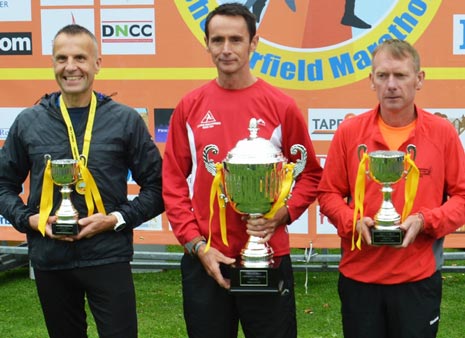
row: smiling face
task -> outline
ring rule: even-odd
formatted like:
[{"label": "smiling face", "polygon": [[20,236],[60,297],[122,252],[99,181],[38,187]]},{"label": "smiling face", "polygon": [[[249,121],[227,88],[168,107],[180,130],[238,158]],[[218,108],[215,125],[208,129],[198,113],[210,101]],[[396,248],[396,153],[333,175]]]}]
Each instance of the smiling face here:
[{"label": "smiling face", "polygon": [[250,77],[249,57],[251,52],[255,50],[258,40],[258,36],[254,36],[251,40],[245,19],[241,16],[220,15],[216,15],[210,20],[208,28],[209,32],[208,39],[206,38],[207,51],[211,54],[212,60],[216,66],[218,71],[219,80],[231,78],[232,77],[246,79]]},{"label": "smiling face", "polygon": [[391,117],[402,117],[405,122],[415,116],[414,107],[414,102],[416,91],[421,89],[424,78],[424,72],[417,69],[412,57],[408,55],[401,57],[396,57],[387,50],[380,50],[375,56],[373,60],[373,69],[370,75],[371,86],[376,92],[380,104],[381,114],[384,120],[390,120]]},{"label": "smiling face", "polygon": [[62,92],[63,98],[68,107],[81,107],[89,104],[92,91],[93,82],[96,74],[100,71],[101,58],[98,55],[98,51],[96,43],[91,37],[84,33],[72,35],[62,33],[58,35],[54,40],[53,49],[53,62],[55,78]]}]

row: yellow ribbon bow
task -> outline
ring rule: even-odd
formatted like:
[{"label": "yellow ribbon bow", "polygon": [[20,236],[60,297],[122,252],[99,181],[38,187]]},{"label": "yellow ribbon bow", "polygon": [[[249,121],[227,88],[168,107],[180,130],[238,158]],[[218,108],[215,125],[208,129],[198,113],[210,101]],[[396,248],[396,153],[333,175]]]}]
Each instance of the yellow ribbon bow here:
[{"label": "yellow ribbon bow", "polygon": [[368,153],[364,152],[360,161],[357,173],[355,189],[355,193],[354,200],[355,205],[353,217],[353,222],[352,243],[351,250],[354,250],[356,246],[361,251],[361,233],[358,233],[358,237],[356,243],[355,240],[356,226],[359,213],[362,220],[364,213],[364,206],[363,206],[365,191],[365,179],[366,163],[368,159]]},{"label": "yellow ribbon bow", "polygon": [[44,237],[45,235],[45,230],[47,221],[53,206],[53,183],[51,169],[51,161],[52,160],[48,159],[44,170],[43,181],[40,204],[38,229]]},{"label": "yellow ribbon bow", "polygon": [[99,212],[105,215],[106,213],[97,185],[92,175],[89,170],[85,164],[85,161],[82,157],[79,162],[79,168],[82,179],[85,183],[85,195],[84,193],[87,208],[88,210],[88,217],[94,213],[94,201],[98,211]]},{"label": "yellow ribbon bow", "polygon": [[409,172],[407,174],[405,188],[405,202],[402,214],[402,223],[411,212],[416,195],[418,186],[420,173],[418,168],[415,164],[410,154],[405,155],[405,160],[410,166]]},{"label": "yellow ribbon bow", "polygon": [[210,207],[209,230],[209,235],[205,250],[206,253],[211,245],[211,234],[212,236],[211,224],[214,213],[214,207],[215,195],[219,206],[220,220],[220,229],[223,243],[227,246],[230,246],[227,239],[226,218],[226,203],[224,198],[224,194],[222,190],[223,178],[223,165],[220,163],[215,163],[216,172],[212,184],[210,194]]},{"label": "yellow ribbon bow", "polygon": [[269,219],[274,217],[277,211],[286,204],[286,200],[288,197],[292,186],[295,163],[289,163],[285,165],[285,175],[284,179],[282,183],[281,190],[278,198],[273,205],[269,212],[264,215],[264,217]]}]

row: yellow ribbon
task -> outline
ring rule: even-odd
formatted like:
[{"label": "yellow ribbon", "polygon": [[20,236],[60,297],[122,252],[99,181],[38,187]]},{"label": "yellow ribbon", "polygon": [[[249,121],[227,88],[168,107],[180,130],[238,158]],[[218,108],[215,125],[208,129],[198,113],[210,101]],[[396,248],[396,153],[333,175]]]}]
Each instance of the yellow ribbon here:
[{"label": "yellow ribbon", "polygon": [[363,202],[364,204],[365,187],[366,163],[368,159],[368,153],[364,152],[360,161],[357,174],[356,180],[354,201],[355,205],[354,213],[353,218],[353,224],[352,243],[351,250],[354,250],[356,246],[361,251],[361,233],[358,233],[358,237],[356,243],[355,240],[356,226],[359,213],[362,220],[364,213],[364,209]]},{"label": "yellow ribbon", "polygon": [[87,167],[88,156],[91,142],[93,125],[96,112],[97,101],[96,94],[92,92],[88,118],[84,138],[82,156],[80,156],[76,138],[70,117],[62,95],[60,97],[60,109],[66,125],[67,127],[70,144],[74,159],[79,161],[80,174],[85,184],[85,199],[88,212],[88,216],[92,215],[94,211],[94,201],[99,213],[106,214],[104,206],[96,183]]},{"label": "yellow ribbon", "polygon": [[104,206],[96,183],[88,168],[83,164],[84,160],[82,158],[79,163],[79,169],[83,179],[86,183],[85,194],[84,193],[86,203],[88,210],[88,216],[92,215],[94,211],[94,201],[98,211],[103,214],[106,214]]},{"label": "yellow ribbon", "polygon": [[44,171],[43,181],[40,205],[39,214],[39,219],[38,228],[42,235],[45,236],[45,230],[47,221],[53,206],[53,183],[51,169],[51,162],[48,158]]},{"label": "yellow ribbon", "polygon": [[285,175],[284,179],[282,183],[281,190],[278,198],[273,205],[269,212],[264,215],[264,217],[269,219],[274,217],[277,211],[286,204],[286,200],[288,197],[292,186],[293,180],[293,175],[295,163],[289,163],[285,165]]},{"label": "yellow ribbon", "polygon": [[402,214],[402,223],[411,212],[416,195],[418,186],[420,173],[418,168],[415,164],[410,154],[405,155],[405,160],[410,166],[410,168],[406,178],[405,191],[405,202]]},{"label": "yellow ribbon", "polygon": [[220,163],[215,163],[216,171],[212,184],[210,194],[210,207],[209,230],[209,235],[205,250],[206,253],[211,245],[211,237],[212,233],[211,226],[212,220],[214,213],[214,207],[215,195],[216,197],[219,208],[220,218],[220,229],[223,243],[227,246],[229,246],[227,238],[226,219],[226,206],[224,198],[222,197],[223,193],[221,186],[223,183],[223,165]]}]

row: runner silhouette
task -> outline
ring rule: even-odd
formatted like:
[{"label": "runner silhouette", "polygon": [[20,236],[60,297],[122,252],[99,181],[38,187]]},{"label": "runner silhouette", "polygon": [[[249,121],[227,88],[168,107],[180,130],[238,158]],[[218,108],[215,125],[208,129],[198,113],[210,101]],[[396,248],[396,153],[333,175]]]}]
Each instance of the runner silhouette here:
[{"label": "runner silhouette", "polygon": [[354,11],[355,9],[355,0],[346,0],[345,4],[345,8],[344,15],[341,20],[341,24],[348,26],[351,26],[357,28],[366,29],[371,28],[371,25],[367,23],[355,15]]},{"label": "runner silhouette", "polygon": [[[246,4],[245,2],[245,7],[249,8],[256,17],[257,24],[258,22],[259,24],[262,12],[268,0],[247,0]],[[292,11],[295,12],[296,10],[295,0],[285,0],[285,2]]]},{"label": "runner silhouette", "polygon": [[[355,0],[346,0],[344,14],[341,20],[341,24],[357,28],[364,29],[368,29],[372,26],[355,15]],[[261,15],[266,4],[269,0],[247,0],[245,6],[250,9],[256,17],[257,24],[260,22]],[[295,0],[285,0],[285,2],[289,8],[294,12],[296,11],[296,7]]]}]

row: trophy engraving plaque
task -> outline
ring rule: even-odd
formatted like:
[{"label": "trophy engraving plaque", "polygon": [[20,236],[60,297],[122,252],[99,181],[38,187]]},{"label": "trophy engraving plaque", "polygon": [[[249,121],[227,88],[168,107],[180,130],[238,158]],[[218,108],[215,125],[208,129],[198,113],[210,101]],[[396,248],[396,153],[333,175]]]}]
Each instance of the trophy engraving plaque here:
[{"label": "trophy engraving plaque", "polygon": [[[250,136],[238,142],[234,149],[229,151],[223,162],[222,168],[224,179],[221,186],[224,200],[230,204],[236,212],[254,217],[260,217],[268,213],[281,196],[283,184],[288,168],[286,159],[278,148],[268,140],[257,136],[259,130],[257,120],[253,118],[250,122],[249,127]],[[280,292],[282,288],[282,279],[279,272],[280,259],[273,258],[274,251],[267,242],[262,243],[260,237],[250,236],[240,255],[230,270],[231,287],[230,292],[239,293],[247,293]],[[292,145],[290,152],[294,155],[300,152],[301,158],[297,160],[293,170],[291,180],[295,179],[304,169],[307,157],[306,149],[301,145]],[[204,149],[203,157],[206,168],[214,177],[217,173],[215,164],[208,157],[209,152],[218,153],[217,145],[207,145]]]}]

